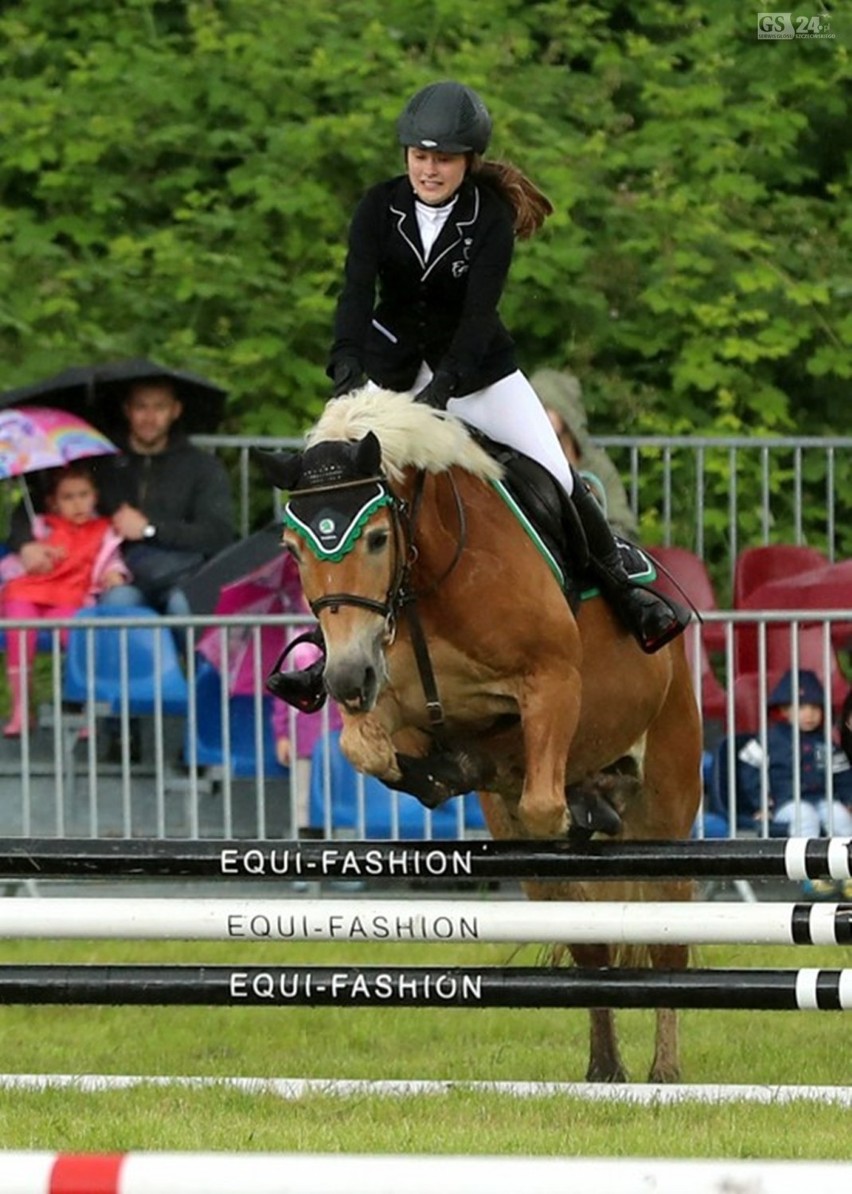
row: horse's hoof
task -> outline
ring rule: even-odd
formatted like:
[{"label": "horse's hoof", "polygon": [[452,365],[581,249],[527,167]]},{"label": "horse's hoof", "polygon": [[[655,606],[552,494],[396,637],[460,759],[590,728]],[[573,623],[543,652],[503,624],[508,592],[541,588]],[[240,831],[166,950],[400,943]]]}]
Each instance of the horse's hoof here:
[{"label": "horse's hoof", "polygon": [[629,1080],[626,1070],[620,1065],[605,1069],[591,1064],[586,1075],[586,1081],[592,1083],[599,1083],[618,1084],[627,1083]]},{"label": "horse's hoof", "polygon": [[584,841],[596,833],[600,833],[610,836],[618,836],[622,828],[622,822],[619,813],[606,797],[599,794],[591,784],[570,785],[567,792],[567,799],[571,820],[569,839]]},{"label": "horse's hoof", "polygon": [[427,808],[436,809],[453,797],[468,791],[459,768],[452,757],[436,755],[419,758],[397,754],[397,761],[401,774],[400,781],[390,785],[413,795]]},{"label": "horse's hoof", "polygon": [[678,1084],[681,1080],[681,1072],[679,1067],[673,1068],[668,1067],[666,1068],[652,1068],[648,1077],[649,1084]]}]

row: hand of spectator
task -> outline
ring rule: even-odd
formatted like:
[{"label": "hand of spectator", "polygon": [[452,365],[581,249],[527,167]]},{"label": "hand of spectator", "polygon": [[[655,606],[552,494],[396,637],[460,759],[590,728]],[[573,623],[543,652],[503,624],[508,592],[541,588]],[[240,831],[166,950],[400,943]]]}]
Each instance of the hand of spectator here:
[{"label": "hand of spectator", "polygon": [[145,527],[149,524],[149,520],[143,512],[124,502],[113,514],[112,521],[113,528],[124,540],[137,541],[142,539]]},{"label": "hand of spectator", "polygon": [[126,577],[121,571],[115,570],[104,574],[101,581],[101,588],[104,590],[109,590],[122,584],[126,583]]},{"label": "hand of spectator", "polygon": [[280,765],[284,767],[289,767],[291,760],[291,742],[289,738],[285,737],[280,737],[276,739],[275,746],[276,758]]},{"label": "hand of spectator", "polygon": [[48,574],[66,554],[65,550],[57,546],[45,544],[34,540],[22,545],[19,552],[19,556],[24,572],[32,574]]}]

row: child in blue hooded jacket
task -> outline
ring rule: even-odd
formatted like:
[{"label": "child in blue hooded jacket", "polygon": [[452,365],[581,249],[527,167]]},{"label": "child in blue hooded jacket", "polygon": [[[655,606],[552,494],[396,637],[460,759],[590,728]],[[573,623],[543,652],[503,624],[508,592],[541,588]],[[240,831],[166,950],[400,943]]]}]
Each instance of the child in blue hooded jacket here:
[{"label": "child in blue hooded jacket", "polygon": [[[816,837],[829,832],[841,836],[852,836],[852,767],[845,753],[827,742],[824,724],[825,697],[822,684],[812,670],[798,670],[798,703],[795,705],[793,672],[787,670],[769,696],[768,705],[778,716],[770,722],[767,738],[769,788],[774,807],[773,828],[797,836]],[[828,771],[832,775],[833,807],[829,810],[828,789]],[[801,803],[796,802],[796,762]],[[798,760],[794,741],[798,735]]]}]

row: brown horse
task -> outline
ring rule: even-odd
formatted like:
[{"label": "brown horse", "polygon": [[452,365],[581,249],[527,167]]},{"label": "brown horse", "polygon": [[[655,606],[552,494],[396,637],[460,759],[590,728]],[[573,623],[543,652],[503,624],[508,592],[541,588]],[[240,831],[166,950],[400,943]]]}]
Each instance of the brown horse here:
[{"label": "brown horse", "polygon": [[[600,772],[631,759],[634,778],[619,803],[623,837],[666,840],[688,836],[700,801],[701,728],[682,640],[646,656],[600,597],[584,601],[575,615],[547,559],[495,489],[501,470],[458,421],[386,391],[363,391],[329,404],[307,441],[305,454],[267,456],[265,469],[272,482],[289,492],[283,542],[299,563],[304,591],[320,622],[327,650],[324,685],[343,710],[342,750],[354,766],[435,805],[455,793],[477,788],[493,837],[561,838],[572,826],[566,792],[594,784]],[[527,894],[536,899],[689,899],[692,884],[672,881],[640,884],[528,883]],[[625,1081],[611,1010],[592,1010],[589,1080]],[[679,1070],[675,1011],[657,1012],[656,1050],[649,1077],[655,1081],[677,1081]],[[651,965],[671,969],[687,966],[687,948],[668,944],[648,950]],[[569,947],[577,965],[606,967],[616,960],[609,946]]]}]

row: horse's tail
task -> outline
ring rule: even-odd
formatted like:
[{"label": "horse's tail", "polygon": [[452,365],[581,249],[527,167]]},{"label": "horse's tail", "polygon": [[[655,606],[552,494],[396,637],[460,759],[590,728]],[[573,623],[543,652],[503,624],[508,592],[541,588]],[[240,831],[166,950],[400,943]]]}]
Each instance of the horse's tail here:
[{"label": "horse's tail", "polygon": [[[610,957],[609,964],[614,967],[637,969],[651,969],[655,964],[654,957],[655,947],[647,945],[629,944],[609,945]],[[575,964],[570,952],[570,946],[562,942],[543,946],[537,958],[537,964],[544,967],[556,968]],[[691,963],[693,955],[693,948],[687,945],[688,955]]]}]

